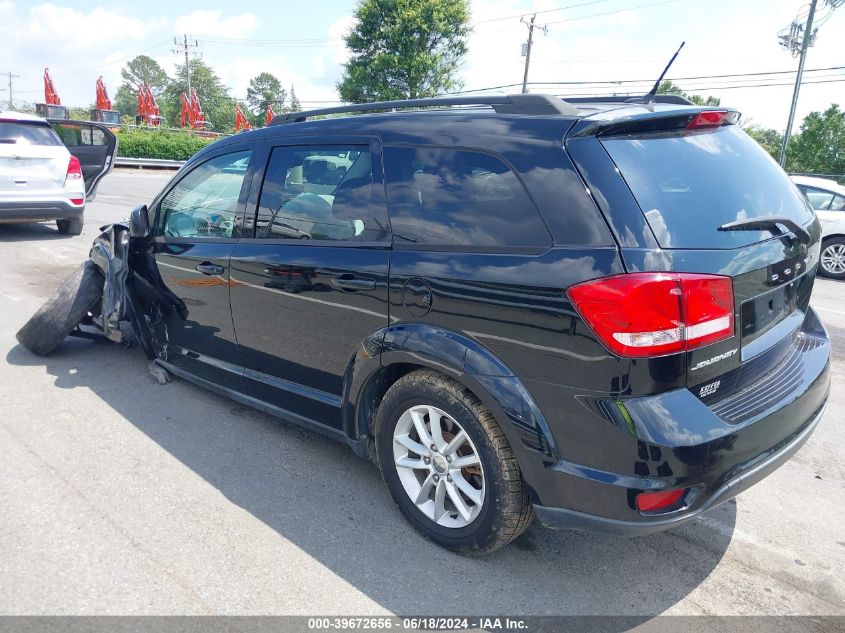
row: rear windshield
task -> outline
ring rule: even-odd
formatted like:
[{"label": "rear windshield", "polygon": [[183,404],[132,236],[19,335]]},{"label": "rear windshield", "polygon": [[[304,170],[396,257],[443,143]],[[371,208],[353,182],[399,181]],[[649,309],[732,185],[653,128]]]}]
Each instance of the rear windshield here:
[{"label": "rear windshield", "polygon": [[661,247],[666,248],[734,248],[771,238],[770,231],[719,231],[718,227],[726,223],[763,216],[773,216],[790,219],[803,226],[812,221],[812,212],[801,195],[781,169],[759,145],[735,125],[727,125],[709,131],[628,136],[601,139],[638,202]]},{"label": "rear windshield", "polygon": [[49,125],[45,123],[39,123],[0,121],[0,143],[13,144],[23,144],[57,146],[62,145],[61,141]]}]

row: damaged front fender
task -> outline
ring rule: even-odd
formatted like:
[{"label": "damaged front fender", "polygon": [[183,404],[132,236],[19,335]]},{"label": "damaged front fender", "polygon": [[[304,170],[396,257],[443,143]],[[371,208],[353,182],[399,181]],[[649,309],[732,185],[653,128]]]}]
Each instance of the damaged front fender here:
[{"label": "damaged front fender", "polygon": [[148,236],[135,236],[130,226],[124,223],[116,223],[102,227],[100,235],[95,239],[89,252],[89,258],[103,274],[104,281],[99,322],[95,324],[109,340],[116,342],[126,342],[120,326],[121,321],[127,321],[132,327],[138,341],[149,359],[166,358],[168,343],[165,315],[174,310],[183,319],[187,318],[187,306],[166,287],[158,273]]},{"label": "damaged front fender", "polygon": [[129,261],[130,239],[129,228],[126,224],[118,223],[101,227],[101,234],[94,240],[88,258],[103,272],[104,280],[101,313],[103,334],[110,340],[120,343],[123,339],[119,322],[126,319],[127,292],[126,286],[129,273]]}]

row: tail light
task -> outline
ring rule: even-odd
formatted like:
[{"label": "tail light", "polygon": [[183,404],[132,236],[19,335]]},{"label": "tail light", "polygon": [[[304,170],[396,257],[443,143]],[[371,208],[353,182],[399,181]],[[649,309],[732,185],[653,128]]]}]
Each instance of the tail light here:
[{"label": "tail light", "polygon": [[[67,170],[65,182],[65,186],[71,183],[78,182],[83,183],[82,186],[84,189],[84,181],[80,161],[76,156],[72,155],[71,154]],[[84,196],[81,197],[71,198],[71,202],[76,205],[80,205],[84,203]]]},{"label": "tail light", "polygon": [[677,505],[685,495],[688,489],[678,489],[680,490],[640,493],[636,498],[636,503],[637,509],[641,512],[655,512],[670,509]]},{"label": "tail light", "polygon": [[691,130],[719,126],[729,121],[729,115],[728,111],[704,111],[695,115],[690,121],[686,128]]},{"label": "tail light", "polygon": [[730,277],[712,275],[679,273],[632,273],[613,276],[590,281],[570,287],[568,294],[574,306],[602,343],[615,354],[626,357],[648,357],[686,351],[732,337],[734,332],[734,307],[732,281]]}]

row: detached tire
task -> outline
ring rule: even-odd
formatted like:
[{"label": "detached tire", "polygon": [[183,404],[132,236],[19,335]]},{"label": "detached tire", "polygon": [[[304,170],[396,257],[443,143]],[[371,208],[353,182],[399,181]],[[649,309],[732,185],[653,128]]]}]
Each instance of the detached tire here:
[{"label": "detached tire", "polygon": [[475,396],[455,380],[431,370],[419,370],[402,377],[386,393],[377,412],[374,429],[377,462],[390,492],[402,513],[417,530],[440,546],[460,554],[474,556],[490,553],[517,538],[531,523],[533,511],[518,463],[504,434],[492,415]]},{"label": "detached tire", "polygon": [[77,218],[63,219],[57,220],[57,225],[59,233],[63,235],[69,235],[76,236],[82,233],[84,221],[83,217],[79,217]]},{"label": "detached tire", "polygon": [[86,260],[75,272],[66,279],[58,289],[17,333],[16,338],[22,345],[32,352],[39,355],[47,355],[54,351],[67,336],[101,300],[104,283],[104,277],[96,265]]}]

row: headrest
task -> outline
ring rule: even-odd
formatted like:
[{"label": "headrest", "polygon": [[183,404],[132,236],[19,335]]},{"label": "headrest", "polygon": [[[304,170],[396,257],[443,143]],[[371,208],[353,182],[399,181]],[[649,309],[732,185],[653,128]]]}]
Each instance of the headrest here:
[{"label": "headrest", "polygon": [[305,177],[310,183],[321,184],[325,179],[329,169],[329,162],[325,160],[321,160],[317,159],[304,162],[303,167]]},{"label": "headrest", "polygon": [[332,207],[332,213],[336,219],[348,220],[365,219],[371,217],[370,209],[372,198],[372,178],[348,178],[341,183],[335,192]]}]

